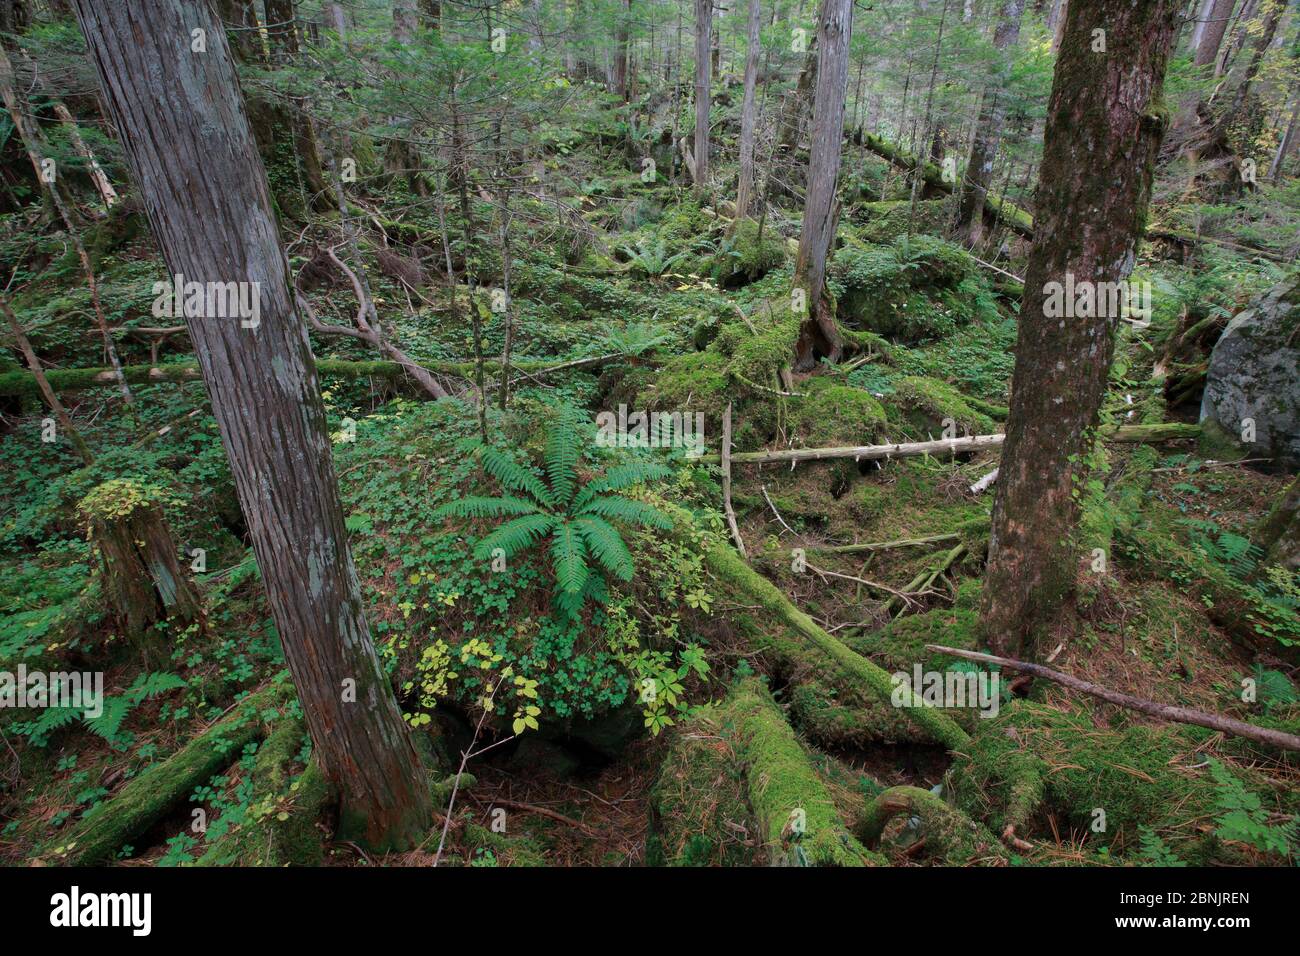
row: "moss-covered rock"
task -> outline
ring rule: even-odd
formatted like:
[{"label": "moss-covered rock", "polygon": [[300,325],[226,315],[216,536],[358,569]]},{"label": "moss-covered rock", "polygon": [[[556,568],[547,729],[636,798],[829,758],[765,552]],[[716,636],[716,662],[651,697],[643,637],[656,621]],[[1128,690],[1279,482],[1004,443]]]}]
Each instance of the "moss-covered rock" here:
[{"label": "moss-covered rock", "polygon": [[728,289],[740,287],[760,279],[769,272],[785,263],[786,247],[783,238],[768,224],[760,236],[758,223],[748,218],[735,223],[732,232],[720,245],[710,264],[710,271],[720,288]]},{"label": "moss-covered rock", "polygon": [[978,410],[953,386],[933,377],[915,375],[896,378],[891,381],[894,391],[888,398],[889,422],[901,426],[908,435],[917,438],[940,438],[950,425],[954,428],[953,437],[965,434],[990,434],[996,431],[996,424],[991,417]]}]

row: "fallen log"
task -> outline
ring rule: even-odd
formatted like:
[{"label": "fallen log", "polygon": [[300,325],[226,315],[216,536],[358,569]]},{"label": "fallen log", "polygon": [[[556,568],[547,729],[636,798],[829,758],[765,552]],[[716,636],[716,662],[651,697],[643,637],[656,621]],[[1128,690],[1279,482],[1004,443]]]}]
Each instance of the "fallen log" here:
[{"label": "fallen log", "polygon": [[[732,464],[812,461],[851,458],[858,460],[878,460],[898,457],[941,456],[999,448],[1005,439],[1003,433],[917,442],[876,445],[786,449],[772,451],[731,453]],[[1159,423],[1143,425],[1129,425],[1103,430],[1100,434],[1106,440],[1118,442],[1147,443],[1196,438],[1200,433],[1200,425],[1183,423]],[[720,463],[720,455],[710,454],[690,459],[696,463]]]},{"label": "fallen log", "polygon": [[[705,553],[705,563],[709,570],[737,593],[755,602],[828,656],[862,691],[892,707],[895,688],[891,675],[829,634],[798,608],[773,584],[753,569],[724,541],[716,541]],[[899,708],[903,715],[935,740],[952,750],[960,750],[970,739],[964,730],[946,714],[925,705],[914,696],[907,706]]]},{"label": "fallen log", "polygon": [[1005,860],[1006,852],[991,831],[957,808],[950,806],[934,793],[914,786],[903,785],[889,788],[876,796],[856,830],[856,835],[868,849],[877,849],[889,821],[902,812],[918,818],[925,852],[949,865],[970,865],[982,862],[992,863]]},{"label": "fallen log", "polygon": [[854,839],[842,821],[826,785],[817,774],[798,739],[764,686],[754,677],[738,683],[720,709],[719,717],[732,727],[739,757],[745,768],[749,799],[772,864],[825,866],[858,866],[883,862]]},{"label": "fallen log", "polygon": [[238,759],[244,747],[263,738],[265,731],[259,714],[269,707],[273,707],[293,694],[292,685],[286,682],[265,687],[241,701],[234,712],[219,721],[166,760],[152,766],[126,784],[118,794],[97,806],[52,845],[41,851],[40,860],[57,865],[90,866],[110,860],[122,847],[143,834],[175,807],[184,803],[192,791]]},{"label": "fallen log", "polygon": [[995,664],[1039,677],[1119,706],[1145,713],[1166,721],[1190,724],[1241,737],[1282,749],[1300,752],[1300,736],[1273,729],[1259,727],[1239,720],[1175,705],[1167,705],[1113,690],[1033,663],[951,647],[927,644],[926,649],[981,663]]},{"label": "fallen log", "polygon": [[810,546],[806,550],[820,553],[843,554],[870,553],[913,547],[927,547],[947,542],[954,542],[960,540],[960,535],[954,532],[933,535],[910,539],[832,546]]}]

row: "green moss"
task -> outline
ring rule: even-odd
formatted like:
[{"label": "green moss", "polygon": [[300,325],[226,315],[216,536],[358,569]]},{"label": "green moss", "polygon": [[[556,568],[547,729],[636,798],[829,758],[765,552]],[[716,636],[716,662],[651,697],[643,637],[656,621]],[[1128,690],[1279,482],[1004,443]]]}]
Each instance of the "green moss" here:
[{"label": "green moss", "polygon": [[996,424],[989,416],[979,411],[954,387],[935,378],[913,375],[892,379],[895,392],[889,398],[890,421],[903,427],[915,438],[942,437],[948,424],[955,426],[955,434],[990,434],[996,431]]},{"label": "green moss", "polygon": [[744,769],[732,741],[721,734],[722,724],[716,708],[704,708],[676,731],[651,796],[653,838],[647,860],[653,865],[688,866],[743,866],[755,863],[755,845],[750,836],[758,830],[748,805]]},{"label": "green moss", "polygon": [[827,786],[816,773],[798,740],[762,684],[753,677],[739,682],[720,709],[719,718],[731,731],[746,769],[749,799],[773,864],[827,866],[858,866],[881,861],[860,845],[843,824]]},{"label": "green moss", "polygon": [[[1181,859],[1193,864],[1234,861],[1236,851],[1216,839],[1202,823],[1217,813],[1216,787],[1207,767],[1192,768],[1201,731],[1182,728],[1135,725],[1116,730],[1096,727],[1090,711],[1061,709],[1019,700],[1005,707],[999,717],[990,721],[952,768],[952,781],[961,807],[997,830],[1010,823],[1020,829],[1032,823],[1038,808],[1057,815],[1058,823],[1088,837],[1089,844],[1109,847],[1112,854],[1129,853],[1138,847],[1139,827],[1151,827]],[[1095,829],[1099,810],[1104,812],[1104,829]],[[1251,774],[1247,787],[1259,785]]]},{"label": "green moss", "polygon": [[891,787],[874,798],[856,832],[865,845],[874,848],[879,846],[887,824],[901,812],[910,816],[908,828],[915,829],[918,841],[923,840],[924,855],[941,860],[945,865],[962,866],[995,863],[1006,860],[1006,851],[990,831],[961,811],[947,804],[937,794],[912,786]]},{"label": "green moss", "polygon": [[910,672],[918,661],[924,670],[945,671],[952,662],[948,656],[926,650],[925,644],[938,644],[964,649],[975,649],[978,645],[977,632],[978,616],[974,611],[955,608],[941,608],[922,613],[906,615],[893,621],[880,631],[869,635],[846,638],[846,643],[859,653],[870,654],[875,661],[891,672]]},{"label": "green moss", "polygon": [[279,702],[293,689],[287,683],[273,685],[245,699],[236,710],[169,758],[151,767],[128,783],[116,796],[98,805],[55,845],[42,851],[41,857],[53,863],[82,866],[104,862],[146,831],[172,808],[183,803],[195,787],[204,783],[235,760],[244,746],[262,738],[263,730],[258,714]]},{"label": "green moss", "polygon": [[734,391],[728,383],[725,360],[717,351],[709,350],[672,357],[663,367],[652,388],[645,389],[638,398],[651,408],[700,410],[704,412],[710,421],[716,421],[725,409]]},{"label": "green moss", "polygon": [[885,412],[879,401],[866,390],[840,384],[823,377],[813,377],[800,385],[804,397],[791,402],[789,426],[809,446],[873,444],[880,435],[886,420]]},{"label": "green moss", "polygon": [[745,219],[734,224],[733,231],[723,242],[710,263],[710,271],[720,288],[735,288],[759,280],[770,271],[784,265],[786,250],[784,239],[769,224],[759,239],[759,225],[755,220]]},{"label": "green moss", "polygon": [[[851,217],[860,224],[856,231],[863,241],[876,243],[889,243],[908,232],[908,222],[912,215],[910,199],[857,203],[850,211]],[[943,231],[950,215],[945,200],[921,200],[916,203],[912,232],[935,234]]]}]

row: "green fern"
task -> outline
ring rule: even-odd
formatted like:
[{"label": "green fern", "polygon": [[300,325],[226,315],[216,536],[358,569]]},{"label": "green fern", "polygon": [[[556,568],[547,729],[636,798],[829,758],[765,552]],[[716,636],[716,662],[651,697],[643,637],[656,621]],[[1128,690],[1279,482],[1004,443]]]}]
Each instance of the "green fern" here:
[{"label": "green fern", "polygon": [[556,604],[562,611],[576,613],[592,589],[593,565],[606,576],[629,582],[635,572],[632,555],[613,521],[669,531],[672,526],[668,518],[648,504],[615,493],[671,476],[670,468],[651,462],[631,462],[615,466],[584,484],[579,483],[579,467],[582,457],[582,422],[577,412],[566,407],[546,438],[544,458],[545,482],[528,465],[517,462],[501,451],[476,442],[469,445],[483,467],[505,490],[521,494],[496,497],[470,496],[445,504],[434,512],[435,518],[508,518],[479,541],[473,550],[476,560],[488,560],[501,554],[510,558],[550,538],[549,554],[557,585]]}]

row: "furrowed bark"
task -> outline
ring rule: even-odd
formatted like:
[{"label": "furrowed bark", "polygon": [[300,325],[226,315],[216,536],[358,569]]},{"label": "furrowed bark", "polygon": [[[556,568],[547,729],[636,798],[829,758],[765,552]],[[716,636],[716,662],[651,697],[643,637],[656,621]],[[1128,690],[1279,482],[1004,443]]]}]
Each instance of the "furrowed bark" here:
[{"label": "furrowed bark", "polygon": [[795,286],[805,292],[807,313],[796,342],[793,366],[796,371],[810,371],[821,356],[837,363],[844,349],[825,282],[826,262],[838,223],[839,205],[836,194],[844,130],[844,117],[853,11],[851,0],[823,0],[818,24],[817,83],[804,212],[795,269]]},{"label": "furrowed bark", "polygon": [[[140,0],[124,7],[110,0],[74,0],[75,11],[151,223],[170,271],[194,282],[254,282],[261,317],[254,328],[236,318],[186,317],[266,588],[268,602],[299,694],[320,768],[341,793],[341,832],[379,849],[413,846],[431,821],[431,802],[420,763],[372,645],[340,508],[325,415],[304,321],[295,308],[287,261],[280,243],[268,186],[239,90],[231,55],[219,22],[201,0]],[[191,52],[186,39],[195,28],[206,31],[207,53]],[[159,87],[170,92],[161,104],[156,97]]]},{"label": "furrowed bark", "polygon": [[[1020,316],[1010,410],[996,494],[981,620],[997,651],[1020,651],[1058,615],[1076,577],[1076,558],[1071,541],[1079,515],[1075,489],[1086,473],[1086,461],[1106,386],[1119,318],[1118,309],[1092,308],[1093,317],[1066,318],[1049,307],[1050,283],[1066,283],[1070,274],[1093,284],[1125,281],[1132,268],[1145,221],[1156,156],[1166,121],[1161,103],[1163,77],[1181,5],[1168,0],[1134,5],[1127,0],[1070,3],[1053,85],[1037,198],[1037,236],[1029,261]],[[1097,29],[1106,37],[1105,51],[1094,51]]]}]

